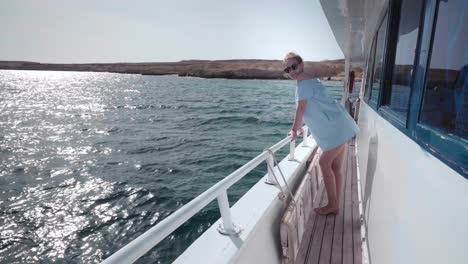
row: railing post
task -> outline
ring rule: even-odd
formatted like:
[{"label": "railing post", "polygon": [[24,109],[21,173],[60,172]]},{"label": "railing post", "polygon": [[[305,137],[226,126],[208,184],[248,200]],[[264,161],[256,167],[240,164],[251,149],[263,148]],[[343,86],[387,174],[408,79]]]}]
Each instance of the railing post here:
[{"label": "railing post", "polygon": [[306,146],[308,145],[308,127],[306,127],[302,130],[304,131],[303,134],[303,145]]},{"label": "railing post", "polygon": [[224,235],[236,235],[240,233],[240,229],[233,224],[230,209],[229,203],[226,190],[225,190],[221,192],[221,193],[217,198],[217,200],[220,211],[223,224],[218,227],[218,232]]},{"label": "railing post", "polygon": [[269,150],[268,155],[266,160],[267,164],[267,172],[268,176],[265,182],[266,183],[271,185],[275,185],[277,184],[276,180],[273,175],[274,165],[274,159],[273,152]]},{"label": "railing post", "polygon": [[290,161],[295,159],[294,153],[295,151],[295,141],[291,141],[290,144],[290,152],[288,160],[290,160]]}]

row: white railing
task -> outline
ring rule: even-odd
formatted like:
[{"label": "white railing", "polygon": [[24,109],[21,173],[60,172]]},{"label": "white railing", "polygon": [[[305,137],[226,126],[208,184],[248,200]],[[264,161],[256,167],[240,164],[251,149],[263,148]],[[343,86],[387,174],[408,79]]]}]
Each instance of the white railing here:
[{"label": "white railing", "polygon": [[[288,136],[274,145],[270,148],[271,152],[266,150],[256,157],[229,175],[176,211],[156,225],[119,250],[102,262],[104,264],[114,264],[119,263],[123,264],[132,263],[145,254],[170,234],[192,217],[216,198],[219,206],[223,223],[222,228],[217,230],[222,234],[227,235],[234,235],[238,233],[236,226],[232,223],[231,212],[229,205],[227,194],[227,189],[229,188],[264,161],[271,163],[267,166],[272,168],[274,158],[271,153],[275,153],[290,142],[290,148],[289,159],[294,160],[295,141],[291,142]],[[267,183],[272,184],[277,184],[269,168]],[[307,128],[304,126],[303,141],[305,146],[307,143]]]}]

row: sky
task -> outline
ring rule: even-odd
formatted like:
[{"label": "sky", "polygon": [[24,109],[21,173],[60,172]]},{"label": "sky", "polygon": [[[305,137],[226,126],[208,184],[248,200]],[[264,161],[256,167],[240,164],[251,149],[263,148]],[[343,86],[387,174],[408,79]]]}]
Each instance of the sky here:
[{"label": "sky", "polygon": [[317,61],[329,59],[340,59],[344,57],[335,40],[318,0],[140,0],[129,1],[116,0],[0,0],[0,60],[32,61],[46,63],[103,63],[126,62],[171,62],[194,59],[212,60],[233,59],[282,59],[288,51],[297,51],[306,61]]}]

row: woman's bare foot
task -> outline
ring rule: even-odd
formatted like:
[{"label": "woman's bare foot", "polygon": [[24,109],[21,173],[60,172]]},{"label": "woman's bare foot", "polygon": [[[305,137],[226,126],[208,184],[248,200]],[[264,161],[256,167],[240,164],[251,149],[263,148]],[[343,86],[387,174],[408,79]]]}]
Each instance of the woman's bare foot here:
[{"label": "woman's bare foot", "polygon": [[314,211],[318,214],[323,215],[334,214],[338,214],[339,210],[339,208],[337,207],[332,207],[327,205],[327,206],[322,207],[318,208],[314,208]]}]

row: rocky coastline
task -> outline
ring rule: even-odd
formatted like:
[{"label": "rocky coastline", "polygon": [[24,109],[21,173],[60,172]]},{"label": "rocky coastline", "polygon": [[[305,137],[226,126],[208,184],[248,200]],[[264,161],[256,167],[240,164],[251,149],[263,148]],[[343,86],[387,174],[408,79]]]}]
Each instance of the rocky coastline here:
[{"label": "rocky coastline", "polygon": [[[282,61],[278,60],[188,60],[177,62],[161,62],[139,63],[103,63],[69,64],[44,63],[21,61],[0,61],[0,69],[5,70],[36,70],[59,71],[76,71],[99,72],[105,72],[148,75],[172,75],[207,78],[248,79],[286,79],[283,73],[283,68]],[[344,60],[328,60],[317,62],[305,62],[305,69],[316,77],[333,80],[344,80]],[[359,71],[356,77],[359,79],[361,75]]]}]

